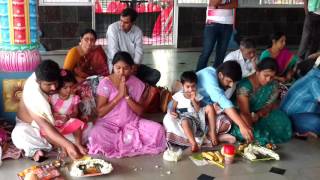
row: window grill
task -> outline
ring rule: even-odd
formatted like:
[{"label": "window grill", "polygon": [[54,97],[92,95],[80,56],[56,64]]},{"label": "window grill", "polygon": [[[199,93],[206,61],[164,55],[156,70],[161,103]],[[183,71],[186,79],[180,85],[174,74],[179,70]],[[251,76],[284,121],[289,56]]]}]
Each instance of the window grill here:
[{"label": "window grill", "polygon": [[98,36],[98,44],[106,45],[106,33],[108,26],[114,22],[118,21],[120,18],[120,12],[127,7],[131,7],[135,9],[138,13],[138,17],[136,21],[136,25],[140,27],[144,34],[143,41],[145,45],[173,45],[173,30],[174,0],[159,0],[155,1],[149,0],[150,1],[144,0],[96,0],[95,5],[95,25]]}]

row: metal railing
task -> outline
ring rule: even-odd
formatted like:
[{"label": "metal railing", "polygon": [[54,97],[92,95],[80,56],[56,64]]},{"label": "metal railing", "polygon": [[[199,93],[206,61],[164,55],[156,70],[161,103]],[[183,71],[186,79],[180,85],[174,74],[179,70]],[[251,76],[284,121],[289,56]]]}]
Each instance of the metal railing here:
[{"label": "metal railing", "polygon": [[150,1],[144,0],[96,0],[95,7],[95,28],[97,32],[99,38],[98,43],[102,45],[106,45],[106,33],[108,26],[114,22],[118,21],[120,18],[120,12],[127,7],[131,7],[135,9],[138,13],[138,17],[136,21],[136,25],[140,27],[144,34],[143,41],[145,45],[173,45],[173,38],[174,4],[174,0],[159,0],[155,1],[149,0]]},{"label": "metal railing", "polygon": [[[239,0],[239,7],[244,7],[242,8],[251,7],[293,7],[300,6],[303,4],[303,0]],[[191,4],[197,6],[203,6],[207,4],[208,2],[208,0],[178,0],[178,5],[182,6],[187,5],[187,6]]]}]

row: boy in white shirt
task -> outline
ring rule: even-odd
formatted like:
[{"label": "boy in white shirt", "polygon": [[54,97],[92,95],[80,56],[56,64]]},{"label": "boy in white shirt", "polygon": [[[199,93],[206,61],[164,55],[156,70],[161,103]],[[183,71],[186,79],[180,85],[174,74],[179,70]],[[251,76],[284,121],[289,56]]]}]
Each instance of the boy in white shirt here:
[{"label": "boy in white shirt", "polygon": [[[187,71],[182,73],[181,78],[181,82],[184,90],[179,91],[173,95],[173,105],[170,114],[173,118],[177,120],[179,125],[181,126],[191,145],[191,150],[194,152],[198,151],[199,148],[195,138],[196,137],[204,138],[207,133],[211,141],[212,145],[217,145],[218,141],[217,134],[222,132],[225,133],[229,131],[231,127],[231,122],[227,120],[218,120],[216,114],[212,105],[208,105],[205,107],[201,107],[201,101],[203,98],[197,91],[197,75],[192,71]],[[208,130],[207,132],[206,127],[208,123]],[[206,119],[208,122],[206,124]]]}]

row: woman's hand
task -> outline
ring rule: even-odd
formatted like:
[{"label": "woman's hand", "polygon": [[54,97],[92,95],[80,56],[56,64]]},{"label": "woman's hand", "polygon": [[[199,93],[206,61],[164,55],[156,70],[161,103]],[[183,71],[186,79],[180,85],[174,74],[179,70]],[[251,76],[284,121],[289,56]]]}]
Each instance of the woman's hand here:
[{"label": "woman's hand", "polygon": [[121,79],[119,86],[119,94],[121,98],[124,97],[126,97],[128,95],[127,90],[126,84],[126,80],[124,76],[122,76]]},{"label": "woman's hand", "polygon": [[242,136],[246,141],[248,143],[252,142],[254,139],[254,138],[253,134],[252,129],[247,126],[239,126],[240,132]]},{"label": "woman's hand", "polygon": [[251,117],[253,118],[251,118],[252,120],[253,125],[254,123],[258,122],[259,118],[259,115],[256,113],[252,113],[252,115]]},{"label": "woman's hand", "polygon": [[273,104],[269,104],[264,107],[257,112],[256,114],[259,118],[262,117],[267,117],[272,110],[276,107],[277,107],[276,104],[272,103]]}]

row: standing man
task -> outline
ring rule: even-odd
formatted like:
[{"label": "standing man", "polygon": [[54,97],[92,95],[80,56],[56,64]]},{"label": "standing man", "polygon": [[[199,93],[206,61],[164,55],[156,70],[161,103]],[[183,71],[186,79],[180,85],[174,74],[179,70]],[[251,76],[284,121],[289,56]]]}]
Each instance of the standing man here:
[{"label": "standing man", "polygon": [[315,53],[319,49],[320,41],[320,0],[304,0],[305,19],[304,22],[303,31],[300,43],[298,52],[298,56],[302,59],[307,59],[309,55]]},{"label": "standing man", "polygon": [[[119,51],[126,51],[131,55],[134,60],[135,65],[133,67],[133,73],[141,80],[151,85],[155,85],[159,80],[161,76],[160,72],[145,65],[141,64],[143,59],[143,34],[140,28],[134,24],[138,15],[134,9],[130,8],[125,8],[120,16],[120,20],[112,24],[108,27],[107,34],[107,56],[111,63],[115,54]],[[110,62],[108,67],[112,67]]]},{"label": "standing man", "polygon": [[209,0],[206,15],[206,23],[204,31],[203,40],[203,49],[198,61],[197,67],[197,71],[207,67],[208,60],[211,54],[213,49],[216,44],[216,53],[215,60],[213,66],[216,67],[221,64],[224,58],[233,29],[234,18],[233,13],[233,9],[238,8],[238,0]]}]

